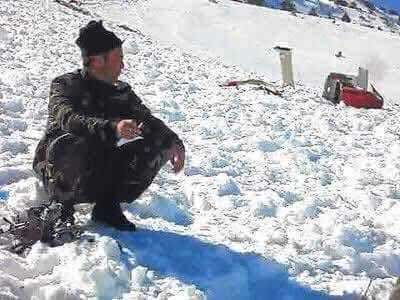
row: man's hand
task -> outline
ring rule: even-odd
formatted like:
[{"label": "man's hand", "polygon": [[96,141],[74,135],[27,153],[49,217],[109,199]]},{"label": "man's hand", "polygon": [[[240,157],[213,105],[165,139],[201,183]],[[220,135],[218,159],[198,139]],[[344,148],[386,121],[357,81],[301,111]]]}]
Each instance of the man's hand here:
[{"label": "man's hand", "polygon": [[175,143],[173,147],[169,150],[169,158],[171,163],[173,167],[174,172],[177,173],[183,169],[185,161],[185,150],[184,146],[180,141],[179,143]]},{"label": "man's hand", "polygon": [[140,127],[140,123],[139,126],[136,121],[131,119],[126,119],[124,120],[120,120],[117,124],[116,130],[117,132],[118,137],[126,139],[133,139],[139,136],[142,132]]}]

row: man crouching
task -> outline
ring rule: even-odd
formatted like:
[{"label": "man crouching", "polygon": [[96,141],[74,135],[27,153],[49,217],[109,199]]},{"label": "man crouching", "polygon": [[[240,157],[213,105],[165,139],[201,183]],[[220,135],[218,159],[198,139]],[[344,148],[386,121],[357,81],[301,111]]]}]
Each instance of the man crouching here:
[{"label": "man crouching", "polygon": [[[131,202],[141,195],[149,186],[159,171],[169,159],[172,163],[174,171],[178,172],[183,168],[185,159],[185,148],[179,137],[160,120],[152,115],[150,111],[126,83],[117,80],[124,66],[123,61],[122,41],[112,32],[105,29],[100,21],[91,21],[80,30],[76,44],[81,48],[84,68],[58,77],[51,82],[47,128],[36,149],[33,165],[34,170],[41,178],[51,200],[63,204],[63,220],[73,222],[74,204],[81,203],[95,203],[92,213],[92,219],[121,230],[135,231],[135,226],[122,213],[120,202]],[[120,138],[136,139],[117,148],[117,142]]]}]

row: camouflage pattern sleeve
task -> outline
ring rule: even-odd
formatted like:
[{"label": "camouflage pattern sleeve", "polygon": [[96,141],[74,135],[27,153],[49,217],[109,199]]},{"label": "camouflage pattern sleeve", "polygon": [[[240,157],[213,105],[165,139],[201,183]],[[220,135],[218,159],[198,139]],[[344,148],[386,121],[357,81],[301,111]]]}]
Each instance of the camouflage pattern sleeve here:
[{"label": "camouflage pattern sleeve", "polygon": [[150,114],[144,122],[144,132],[146,132],[146,127],[150,128],[150,133],[151,137],[154,141],[155,145],[159,146],[162,149],[169,149],[174,145],[178,145],[183,148],[183,143],[176,133],[171,130],[164,122]]},{"label": "camouflage pattern sleeve", "polygon": [[59,77],[52,81],[50,90],[49,111],[49,115],[51,119],[51,122],[55,122],[62,130],[78,136],[82,136],[95,138],[107,144],[113,145],[117,141],[116,132],[116,122],[96,117],[91,117],[85,116],[82,112],[75,110],[73,104],[74,90],[73,86],[67,84],[67,80]]},{"label": "camouflage pattern sleeve", "polygon": [[154,144],[162,149],[169,149],[175,144],[183,148],[183,143],[176,133],[167,126],[163,121],[152,115],[150,110],[144,105],[139,97],[132,91],[132,101],[134,102],[135,106],[134,114],[139,122],[143,122],[142,134],[145,139],[148,138],[153,140]]}]

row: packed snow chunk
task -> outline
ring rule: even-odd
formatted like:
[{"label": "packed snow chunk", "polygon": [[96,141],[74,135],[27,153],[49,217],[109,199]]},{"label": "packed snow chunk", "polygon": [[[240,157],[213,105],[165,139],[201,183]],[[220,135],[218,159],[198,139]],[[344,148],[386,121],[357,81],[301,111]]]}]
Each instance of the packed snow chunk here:
[{"label": "packed snow chunk", "polygon": [[130,54],[135,55],[139,53],[139,48],[136,42],[132,40],[128,40],[130,41],[124,43],[123,45],[123,49],[125,53],[126,54]]},{"label": "packed snow chunk", "polygon": [[362,252],[371,253],[378,246],[384,243],[384,236],[378,234],[373,230],[368,229],[363,231],[353,226],[345,227],[339,226],[337,230],[338,230],[337,234],[339,239],[344,245],[352,248],[359,253],[364,253]]},{"label": "packed snow chunk", "polygon": [[282,206],[284,202],[282,198],[275,191],[267,190],[260,195],[256,195],[252,197],[251,206],[251,210],[254,216],[265,217],[275,217],[277,212],[277,207]]},{"label": "packed snow chunk", "polygon": [[106,237],[101,237],[95,240],[97,242],[93,257],[96,257],[96,262],[93,261],[87,274],[87,278],[91,284],[96,295],[105,299],[110,299],[114,298],[116,294],[119,294],[129,286],[130,278],[130,274],[126,267],[121,259],[121,252],[116,241]]},{"label": "packed snow chunk", "polygon": [[230,178],[227,174],[223,173],[221,173],[215,178],[217,187],[217,190],[218,196],[236,195],[240,195],[240,190],[238,186],[233,179]]},{"label": "packed snow chunk", "polygon": [[134,289],[138,289],[147,288],[147,287],[150,283],[150,279],[148,275],[148,268],[142,266],[138,266],[132,270],[131,275],[131,285]]},{"label": "packed snow chunk", "polygon": [[322,157],[329,155],[329,154],[325,149],[321,148],[311,149],[307,148],[303,150],[304,153],[310,161],[315,163],[319,161]]},{"label": "packed snow chunk", "polygon": [[24,131],[26,130],[28,126],[26,121],[21,120],[17,119],[13,119],[8,121],[8,127],[11,129],[15,130]]},{"label": "packed snow chunk", "polygon": [[225,120],[221,118],[217,117],[213,117],[215,118],[209,118],[208,122],[205,124],[200,125],[198,129],[199,133],[200,136],[205,139],[219,138],[223,137],[228,130],[227,124]]},{"label": "packed snow chunk", "polygon": [[102,241],[102,251],[106,257],[112,258],[116,260],[117,260],[120,258],[121,252],[120,248],[115,240],[109,239],[104,239],[106,240]]},{"label": "packed snow chunk", "polygon": [[190,287],[187,287],[182,291],[178,293],[178,294],[168,298],[170,300],[205,300],[206,298],[203,292],[198,290],[193,286],[188,286]]},{"label": "packed snow chunk", "polygon": [[19,138],[14,138],[8,137],[7,139],[3,139],[0,143],[0,154],[8,151],[12,153],[12,155],[16,155],[22,153],[27,153],[28,149],[28,144],[24,141]]},{"label": "packed snow chunk", "polygon": [[14,183],[32,176],[32,175],[31,171],[25,168],[2,168],[4,169],[0,169],[0,186],[9,184]]},{"label": "packed snow chunk", "polygon": [[[8,125],[9,124],[4,121],[5,120],[0,119],[0,134],[3,135],[10,135],[11,133],[10,129]],[[7,137],[2,137],[5,138]]]},{"label": "packed snow chunk", "polygon": [[277,215],[280,217],[288,218],[301,224],[303,224],[308,219],[312,219],[317,218],[322,211],[319,207],[315,199],[310,199],[300,202],[296,202],[289,206],[285,207],[280,207],[278,210]]},{"label": "packed snow chunk", "polygon": [[228,167],[231,163],[233,159],[231,154],[230,154],[225,151],[219,151],[214,154],[214,155],[210,153],[208,156],[209,161],[210,161],[213,168],[221,168]]},{"label": "packed snow chunk", "polygon": [[279,192],[280,197],[282,197],[285,201],[287,203],[293,203],[302,200],[300,196],[297,194],[293,192],[289,191],[283,191]]},{"label": "packed snow chunk", "polygon": [[188,176],[192,176],[201,174],[201,172],[202,172],[200,167],[193,165],[188,165],[184,170],[184,174]]},{"label": "packed snow chunk", "polygon": [[[0,271],[0,284],[1,288],[0,293],[0,299],[9,300],[19,300],[21,299],[20,294],[21,285],[21,281],[17,278],[6,273],[1,270]],[[3,270],[6,271],[8,270]]]},{"label": "packed snow chunk", "polygon": [[[51,300],[55,299],[60,300],[73,300],[82,299],[80,296],[80,292],[77,290],[73,290],[70,288],[66,287],[61,284],[57,284],[59,285],[50,285],[42,287],[40,287],[39,292],[38,299],[43,300]],[[35,300],[35,296],[31,298]]]},{"label": "packed snow chunk", "polygon": [[7,271],[10,276],[19,280],[22,280],[33,276],[35,271],[32,266],[25,258],[18,256],[7,251],[0,250],[0,286],[4,286],[2,285],[4,278],[1,278],[6,274],[1,274],[1,272]]},{"label": "packed snow chunk", "polygon": [[318,174],[320,174],[320,182],[321,186],[326,186],[332,184],[333,180],[334,180],[333,175],[326,171],[322,171]]},{"label": "packed snow chunk", "polygon": [[259,141],[257,144],[259,149],[264,152],[274,152],[280,149],[281,147],[282,146],[278,143],[274,141],[270,141],[267,140],[263,141]]},{"label": "packed snow chunk", "polygon": [[[18,181],[14,189],[10,191],[10,195],[7,203],[13,210],[20,214],[25,211],[27,207],[36,206],[40,205],[48,201],[48,197],[43,187],[39,184],[37,179],[33,177],[29,170],[26,170],[26,175],[21,169],[21,174],[17,172],[13,175],[16,177],[14,182]],[[30,178],[24,179],[23,176],[26,176]],[[0,183],[1,181],[1,175],[0,177]]]},{"label": "packed snow chunk", "polygon": [[2,41],[6,42],[12,39],[12,37],[11,33],[10,33],[6,30],[2,28],[0,28],[0,41]]},{"label": "packed snow chunk", "polygon": [[373,130],[374,126],[374,124],[372,120],[369,120],[355,117],[354,119],[351,119],[352,123],[353,130],[362,131],[369,131]]},{"label": "packed snow chunk", "polygon": [[143,218],[161,218],[169,222],[174,223],[178,225],[186,226],[192,224],[192,218],[190,213],[186,207],[174,199],[171,199],[170,197],[162,195],[157,195],[146,203],[134,203],[133,207],[136,212]]},{"label": "packed snow chunk", "polygon": [[6,100],[0,103],[1,104],[0,107],[3,107],[4,110],[16,113],[21,112],[22,112],[25,110],[23,102],[21,98],[16,98],[18,99],[10,100]]},{"label": "packed snow chunk", "polygon": [[185,169],[185,175],[191,176],[198,175],[205,175],[209,176],[209,172],[211,172],[214,170],[209,170],[213,168],[212,164],[214,163],[214,159],[211,158],[209,153],[204,154],[202,153],[196,156],[188,156]]},{"label": "packed snow chunk", "polygon": [[[185,120],[185,116],[181,109],[179,105],[175,100],[171,99],[167,100],[163,100],[159,105],[161,109],[160,113],[162,114],[162,118],[164,119],[168,119],[168,122],[182,121]],[[167,91],[172,89],[173,85],[170,80],[165,80],[167,81],[163,81],[157,82],[157,87],[158,87],[160,91]]]},{"label": "packed snow chunk", "polygon": [[359,262],[363,269],[375,274],[373,275],[388,277],[398,277],[400,273],[400,254],[398,250],[394,250],[392,244],[387,244],[384,246],[380,247],[372,253],[361,253]]},{"label": "packed snow chunk", "polygon": [[390,186],[389,188],[389,192],[388,197],[391,197],[389,198],[400,200],[400,190],[399,186]]},{"label": "packed snow chunk", "polygon": [[170,278],[165,283],[164,280],[160,282],[161,284],[150,288],[147,293],[151,293],[156,298],[142,297],[144,298],[134,297],[130,297],[125,300],[136,299],[141,299],[146,300],[144,299],[175,300],[203,300],[207,299],[204,293],[196,288],[196,286],[192,285],[188,286],[176,279]]},{"label": "packed snow chunk", "polygon": [[34,244],[32,248],[27,257],[27,261],[33,266],[33,270],[37,271],[37,275],[42,275],[46,274],[51,273],[53,269],[56,265],[60,264],[61,260],[59,255],[60,254],[54,251],[50,251],[47,245],[46,245],[39,242]]},{"label": "packed snow chunk", "polygon": [[287,244],[288,242],[288,236],[284,228],[275,228],[274,230],[270,230],[265,233],[265,238],[266,244],[270,245],[277,244],[283,246]]},{"label": "packed snow chunk", "polygon": [[[16,69],[8,70],[4,73],[1,73],[0,76],[1,80],[7,85],[11,87],[13,90],[14,95],[18,95],[18,98],[10,101],[7,101],[11,108],[10,111],[17,112],[24,110],[23,101],[30,100],[23,97],[21,99],[22,95],[30,94],[34,91],[34,87],[32,84],[28,74],[28,70],[20,68],[22,69]],[[18,109],[17,111],[14,109]]]},{"label": "packed snow chunk", "polygon": [[[0,299],[15,300],[20,300],[20,298],[16,296],[11,292],[11,290],[10,292],[8,287],[5,287],[5,290],[0,291]],[[35,300],[34,298],[33,300]]]},{"label": "packed snow chunk", "polygon": [[113,273],[110,269],[108,263],[100,262],[97,266],[88,272],[89,277],[95,285],[95,291],[98,296],[103,297],[107,299],[111,299],[117,284],[114,278]]},{"label": "packed snow chunk", "polygon": [[190,205],[197,209],[202,210],[209,210],[213,207],[212,206],[209,201],[208,184],[203,182],[201,177],[200,176],[200,180],[187,180],[185,183],[185,188],[184,188],[187,201]]},{"label": "packed snow chunk", "polygon": [[185,121],[185,116],[183,112],[179,111],[172,111],[168,113],[168,121],[171,122],[181,121]]}]

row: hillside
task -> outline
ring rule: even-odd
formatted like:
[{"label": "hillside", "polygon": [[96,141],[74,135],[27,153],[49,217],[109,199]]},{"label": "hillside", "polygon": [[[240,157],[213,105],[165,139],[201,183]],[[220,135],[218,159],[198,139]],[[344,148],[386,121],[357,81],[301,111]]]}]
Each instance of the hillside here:
[{"label": "hillside", "polygon": [[279,9],[288,10],[293,12],[325,18],[341,20],[346,13],[350,17],[349,22],[376,30],[385,31],[399,34],[400,25],[398,12],[381,6],[377,6],[368,0],[284,0],[234,0],[233,1]]},{"label": "hillside", "polygon": [[[42,187],[31,171],[33,152],[46,124],[49,82],[56,76],[80,67],[80,55],[74,41],[80,28],[93,18],[103,18],[105,26],[124,39],[125,67],[122,79],[130,83],[146,105],[180,135],[187,147],[187,161],[184,172],[177,176],[167,167],[162,170],[152,186],[140,199],[124,207],[125,213],[140,229],[133,234],[119,232],[90,222],[90,205],[81,205],[75,215],[79,223],[88,225],[88,229],[79,241],[52,248],[37,242],[26,256],[17,256],[3,249],[8,240],[0,237],[0,299],[130,299],[236,299],[240,300],[267,299],[357,299],[373,279],[368,295],[385,300],[400,273],[399,209],[400,149],[396,78],[397,60],[390,64],[386,57],[399,50],[399,38],[389,33],[368,30],[353,24],[332,25],[331,21],[306,16],[302,19],[285,12],[227,1],[189,0],[137,1],[89,0],[79,5],[89,16],[53,2],[34,0],[28,2],[5,0],[0,8],[0,213],[11,219],[30,206],[47,201]],[[333,67],[350,72],[374,53],[387,68],[376,81],[390,98],[383,110],[360,110],[330,103],[321,97],[320,79]],[[280,83],[277,54],[265,51],[281,42],[295,48],[296,88],[284,88],[282,98],[251,86],[235,88],[221,87],[227,80],[255,78]],[[339,62],[334,55],[339,45],[347,59]],[[324,37],[327,43],[315,43]],[[8,225],[0,218],[0,227]],[[268,24],[270,33],[265,33]]]},{"label": "hillside", "polygon": [[[398,82],[400,82],[400,58],[398,54],[400,47],[400,35],[388,32],[384,32],[339,21],[334,24],[328,19],[303,15],[293,16],[289,12],[250,5],[224,0],[214,3],[207,0],[190,1],[186,0],[176,4],[173,0],[155,1],[127,1],[121,4],[117,1],[92,1],[81,5],[89,9],[100,17],[107,17],[117,23],[128,25],[157,40],[165,45],[173,45],[202,57],[213,58],[217,57],[223,62],[237,66],[249,72],[256,71],[275,81],[281,80],[278,54],[272,49],[277,45],[292,48],[295,80],[321,91],[326,77],[331,72],[338,72],[355,75],[360,67],[368,68],[370,75],[370,82],[375,84],[391,104],[400,101]],[[334,55],[341,50],[344,57],[339,58]]]}]

